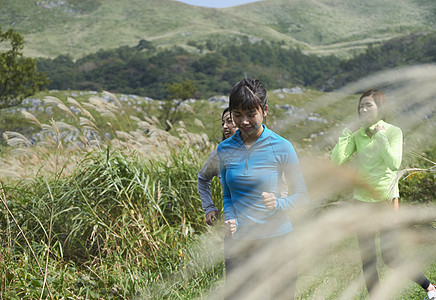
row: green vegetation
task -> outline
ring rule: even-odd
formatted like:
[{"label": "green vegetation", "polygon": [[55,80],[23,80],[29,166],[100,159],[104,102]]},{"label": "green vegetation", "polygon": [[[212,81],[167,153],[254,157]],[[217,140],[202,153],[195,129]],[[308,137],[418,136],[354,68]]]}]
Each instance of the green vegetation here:
[{"label": "green vegetation", "polygon": [[347,57],[362,51],[368,43],[384,41],[400,35],[418,31],[434,31],[435,2],[430,0],[369,0],[364,2],[344,0],[330,1],[331,0],[311,1],[264,0],[246,5],[221,9],[215,9],[190,6],[173,0],[148,0],[140,5],[135,1],[127,1],[121,2],[114,0],[99,1],[95,0],[41,1],[22,0],[8,1],[2,0],[0,7],[0,26],[7,29],[12,28],[23,34],[26,41],[25,55],[32,57],[55,57],[59,55],[69,55],[76,59],[103,49],[113,49],[122,45],[133,46],[141,39],[151,40],[157,47],[170,48],[176,45],[187,49],[194,50],[189,44],[211,40],[222,45],[235,38],[247,37],[254,41],[284,42],[287,47],[297,47],[315,54],[334,54]]},{"label": "green vegetation", "polygon": [[340,60],[332,56],[324,57],[318,57],[314,55],[305,55],[298,49],[286,49],[277,44],[272,44],[261,42],[252,43],[247,38],[230,44],[212,46],[211,52],[202,55],[190,53],[179,47],[161,51],[155,51],[148,49],[141,51],[138,46],[132,47],[125,46],[112,50],[100,51],[82,58],[74,62],[71,57],[60,56],[53,60],[49,59],[38,59],[38,69],[46,73],[52,81],[48,87],[50,89],[107,90],[116,93],[134,94],[151,97],[157,99],[167,99],[171,96],[167,89],[168,84],[180,83],[190,80],[199,93],[191,95],[197,98],[204,98],[219,94],[227,94],[235,82],[239,81],[244,75],[262,78],[269,90],[289,85],[320,86],[326,81],[327,74],[332,73],[339,64]]},{"label": "green vegetation", "polygon": [[380,45],[369,45],[364,53],[357,55],[350,59],[342,61],[336,70],[330,75],[331,81],[325,85],[326,90],[330,90],[341,87],[348,83],[353,82],[359,79],[378,72],[399,67],[421,64],[436,64],[436,32],[426,34],[420,33],[416,33],[392,39]]},{"label": "green vegetation", "polygon": [[[45,124],[31,118],[48,135],[34,147],[26,147],[28,140],[19,134],[8,133],[8,143],[16,147],[7,148],[3,156],[8,160],[2,161],[1,210],[1,243],[0,270],[5,276],[0,283],[2,298],[15,299],[55,298],[68,297],[76,299],[125,299],[141,294],[154,298],[169,297],[179,294],[198,295],[203,289],[210,289],[210,282],[220,280],[224,266],[213,259],[191,260],[197,253],[194,247],[201,247],[203,242],[195,237],[205,230],[196,184],[196,172],[209,149],[205,140],[178,127],[177,134],[172,136],[155,126],[152,119],[144,121],[134,118],[130,121],[143,130],[121,131],[119,125],[130,118],[118,111],[120,103],[112,97],[113,102],[100,102],[100,118],[105,118],[119,138],[109,141],[93,121],[94,117],[77,101],[81,116],[77,123],[52,122]],[[198,281],[197,291],[177,280],[180,289],[168,290],[159,287],[171,282],[178,273],[187,281],[190,277]],[[65,131],[80,132],[76,142],[65,142],[60,138]],[[60,100],[52,97],[46,100],[68,113]],[[214,196],[219,197],[220,189],[214,188]]]},{"label": "green vegetation", "polygon": [[[208,154],[215,146],[204,133],[217,137],[221,110],[218,105],[202,101],[190,103],[191,109],[182,110],[182,123],[173,124],[174,130],[166,133],[164,124],[153,115],[159,111],[157,101],[148,103],[143,100],[140,113],[113,94],[91,95],[85,94],[73,100],[71,92],[60,91],[44,95],[46,106],[52,106],[56,121],[41,113],[37,120],[24,112],[19,128],[32,125],[35,131],[43,130],[44,138],[33,145],[23,136],[9,132],[7,136],[10,146],[3,148],[1,161],[0,219],[1,225],[0,272],[5,275],[0,283],[2,298],[15,299],[54,298],[93,299],[132,299],[136,297],[156,299],[189,299],[219,294],[223,284],[222,238],[218,228],[206,228],[196,186],[196,174]],[[300,156],[305,150],[315,157],[322,157],[328,149],[323,147],[318,136],[312,137],[316,132],[332,130],[348,115],[355,111],[355,96],[351,95],[340,101],[329,103],[332,99],[341,99],[341,95],[306,90],[293,94],[280,90],[269,92],[269,105],[268,126],[282,135],[292,140]],[[345,236],[340,241],[316,251],[316,257],[324,258],[315,270],[304,270],[298,284],[299,290],[298,299],[310,299],[319,295],[326,295],[327,299],[337,299],[346,289],[349,282],[358,281],[361,273],[355,237]],[[427,205],[434,205],[434,172],[419,172],[401,181],[402,199],[411,203],[418,199]],[[313,198],[315,214],[313,221],[326,217],[340,198],[327,199],[323,189],[323,199]],[[311,113],[327,123],[311,122],[307,117],[287,123],[287,111],[280,108],[286,104],[294,106],[300,116]],[[410,284],[403,290],[403,296],[413,299],[422,298],[425,294],[415,285]],[[406,161],[407,166],[427,168],[432,165],[420,157]],[[220,183],[215,179],[212,183],[213,199],[221,199]],[[435,147],[429,147],[424,157],[434,161]],[[424,270],[433,281],[434,264]],[[68,132],[78,132],[75,140],[65,140]],[[414,231],[435,230],[431,225],[417,227]],[[365,294],[362,287],[354,299],[365,299]],[[317,165],[317,171],[322,175],[322,165]],[[75,109],[67,108],[73,104]],[[330,206],[325,206],[328,199]]]},{"label": "green vegetation", "polygon": [[22,52],[24,42],[22,36],[18,33],[12,30],[10,30],[3,32],[0,26],[0,43],[5,41],[10,42],[10,48],[4,52],[0,52],[0,109],[18,105],[22,102],[23,99],[32,95],[39,90],[39,87],[47,84],[48,82],[45,75],[38,72],[36,68],[36,63],[34,59],[23,57]]},{"label": "green vegetation", "polygon": [[216,45],[211,40],[194,44],[199,50],[207,48],[207,53],[196,54],[179,47],[163,50],[156,49],[151,42],[142,40],[134,47],[123,46],[112,50],[102,50],[73,61],[72,57],[61,55],[54,59],[37,59],[38,70],[46,73],[51,80],[48,89],[107,90],[116,93],[134,94],[159,99],[170,99],[171,95],[168,90],[168,84],[178,84],[190,80],[198,92],[191,95],[197,99],[228,93],[233,84],[245,76],[254,76],[262,79],[268,89],[275,89],[291,85],[296,85],[314,88],[325,91],[335,90],[375,72],[418,64],[430,64],[436,62],[436,32],[425,34],[413,34],[394,39],[377,46],[369,45],[366,52],[346,60],[341,60],[334,56],[320,56],[304,54],[300,49],[290,49],[283,47],[283,43],[252,42],[246,38],[235,40],[231,43]]},{"label": "green vegetation", "polygon": [[[52,298],[69,297],[76,299],[111,299],[130,298],[142,291],[151,296],[162,291],[147,290],[153,283],[170,281],[169,276],[186,268],[191,254],[189,247],[196,243],[194,236],[205,229],[195,184],[195,172],[191,172],[200,166],[198,156],[194,157],[187,151],[175,153],[167,160],[145,162],[138,157],[130,156],[108,149],[83,155],[77,169],[66,178],[60,170],[56,177],[46,176],[35,177],[36,182],[2,186],[2,208],[1,213],[2,235],[8,239],[2,239],[0,269],[6,276],[2,281],[2,298],[14,299]],[[209,269],[189,270],[190,276],[202,281],[218,280],[222,275],[222,265],[218,264]],[[201,293],[201,287],[193,293]],[[186,288],[185,293],[193,292]],[[178,293],[174,290],[165,293]]]},{"label": "green vegetation", "polygon": [[168,101],[167,100],[163,108],[162,115],[161,119],[168,124],[166,128],[167,131],[171,129],[173,124],[182,119],[182,114],[179,110],[180,106],[188,99],[192,99],[197,90],[191,81],[186,81],[182,83],[176,83],[168,85],[168,90],[174,102]]},{"label": "green vegetation", "polygon": [[[436,186],[436,177],[433,172],[436,168],[434,162],[436,162],[436,146],[434,146],[424,150],[422,154],[416,155],[408,162],[410,167],[416,169],[416,171],[412,171],[408,177],[400,181],[401,198],[406,200],[409,203],[430,203],[435,201],[436,197],[436,189],[433,188]],[[426,172],[418,171],[421,169],[426,169]]]}]

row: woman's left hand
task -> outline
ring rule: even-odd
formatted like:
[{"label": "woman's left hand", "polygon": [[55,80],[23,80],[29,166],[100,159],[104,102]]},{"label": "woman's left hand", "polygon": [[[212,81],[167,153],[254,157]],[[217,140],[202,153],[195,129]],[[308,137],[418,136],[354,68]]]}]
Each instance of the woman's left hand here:
[{"label": "woman's left hand", "polygon": [[236,231],[237,227],[236,224],[236,220],[234,219],[229,219],[231,220],[226,220],[224,223],[224,234],[227,236],[233,236],[233,235]]},{"label": "woman's left hand", "polygon": [[273,193],[263,192],[262,195],[266,208],[270,210],[274,210],[276,207],[276,199],[274,194]]}]

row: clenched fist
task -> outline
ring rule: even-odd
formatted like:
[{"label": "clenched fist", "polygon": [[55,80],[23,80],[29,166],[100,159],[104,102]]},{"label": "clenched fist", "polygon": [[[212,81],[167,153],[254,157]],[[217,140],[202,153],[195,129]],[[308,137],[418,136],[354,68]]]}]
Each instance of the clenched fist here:
[{"label": "clenched fist", "polygon": [[236,221],[235,219],[231,219],[224,222],[224,231],[225,235],[230,236],[232,236],[235,232],[237,228],[236,225]]},{"label": "clenched fist", "polygon": [[274,194],[273,193],[263,192],[262,195],[266,208],[270,210],[274,210],[276,207],[276,199]]}]

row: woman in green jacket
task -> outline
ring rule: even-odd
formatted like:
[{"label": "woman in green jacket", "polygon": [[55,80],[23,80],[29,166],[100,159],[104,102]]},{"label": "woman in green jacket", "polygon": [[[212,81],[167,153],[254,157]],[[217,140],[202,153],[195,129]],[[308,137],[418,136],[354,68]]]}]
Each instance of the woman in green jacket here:
[{"label": "woman in green jacket", "polygon": [[[387,208],[392,212],[398,208],[398,199],[399,195],[397,178],[397,171],[401,164],[403,139],[401,129],[383,121],[384,97],[382,92],[376,89],[371,89],[364,92],[359,99],[358,114],[361,127],[355,131],[345,128],[332,152],[331,159],[336,165],[343,165],[355,153],[357,153],[359,175],[368,186],[359,186],[354,189],[355,212],[369,222],[363,222],[366,226],[357,230],[357,234],[360,248],[365,282],[370,296],[374,293],[374,288],[380,283],[376,267],[376,252],[375,239],[379,231],[381,255],[383,262],[390,267],[394,268],[401,263],[398,253],[398,242],[397,231],[382,229],[380,225],[367,213],[370,208],[379,210]],[[436,288],[421,272],[415,271],[411,279],[416,282],[427,292],[428,298],[436,300]],[[395,214],[390,214],[393,218]]]}]

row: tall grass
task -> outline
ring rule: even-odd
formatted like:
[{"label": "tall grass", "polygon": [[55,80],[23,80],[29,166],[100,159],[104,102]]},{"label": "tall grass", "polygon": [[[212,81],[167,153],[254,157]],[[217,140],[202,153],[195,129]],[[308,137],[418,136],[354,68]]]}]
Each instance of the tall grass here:
[{"label": "tall grass", "polygon": [[[100,113],[109,117],[113,138],[107,139],[105,133],[94,124],[92,115],[82,107],[82,113],[88,117],[73,118],[79,122],[75,124],[61,124],[53,120],[50,125],[38,124],[48,134],[45,140],[32,147],[25,137],[17,133],[7,133],[6,139],[11,147],[9,155],[2,162],[2,176],[1,197],[2,203],[1,218],[2,238],[0,268],[4,277],[1,284],[1,298],[59,298],[66,297],[87,299],[94,298],[130,298],[147,289],[150,282],[167,282],[168,276],[185,268],[189,254],[188,245],[192,244],[196,235],[206,230],[196,187],[196,172],[201,166],[202,159],[210,151],[209,142],[202,137],[187,132],[183,125],[177,126],[177,135],[171,135],[157,127],[157,122],[150,117],[147,122],[135,118],[128,133],[116,127],[119,118],[124,117],[116,112],[122,107],[109,107],[102,99],[93,98],[89,105],[100,108]],[[223,267],[217,261],[217,266],[207,271],[197,267],[197,277],[221,277]],[[80,132],[80,138],[75,142],[66,142],[62,140],[63,129]],[[48,98],[46,102],[55,104],[62,110],[68,110],[58,99]],[[34,117],[26,115],[33,123],[39,123]],[[149,290],[147,294],[159,293],[163,291]]]},{"label": "tall grass", "polygon": [[[196,186],[196,174],[213,146],[204,136],[188,132],[183,123],[173,124],[172,134],[163,130],[157,119],[151,116],[131,117],[122,113],[123,108],[114,95],[106,93],[104,97],[93,98],[87,103],[77,103],[71,98],[66,100],[79,108],[81,113],[72,115],[62,100],[47,97],[46,103],[71,116],[71,122],[52,120],[46,125],[28,114],[24,115],[44,132],[45,138],[34,145],[19,133],[8,132],[5,137],[9,145],[1,160],[0,219],[0,244],[1,299],[192,299],[196,298],[219,299],[230,289],[237,289],[250,273],[252,265],[248,266],[239,279],[225,286],[223,282],[223,244],[220,227],[206,227]],[[347,168],[334,168],[326,159],[331,142],[341,127],[354,121],[354,115],[343,119],[342,109],[348,112],[355,106],[356,97],[350,97],[364,87],[373,87],[375,83],[393,84],[389,94],[395,96],[398,120],[406,138],[406,155],[414,157],[405,163],[400,181],[403,204],[398,215],[398,225],[402,228],[401,253],[409,259],[396,270],[391,270],[379,263],[383,286],[375,299],[422,299],[426,294],[416,285],[407,285],[403,275],[418,266],[432,282],[436,281],[434,186],[434,142],[430,134],[434,128],[434,83],[436,69],[428,67],[414,68],[396,73],[379,74],[343,89],[344,99],[339,92],[305,104],[307,113],[335,107],[334,122],[329,123],[329,131],[312,139],[304,154],[299,150],[302,167],[311,198],[311,206],[290,213],[296,230],[293,243],[258,254],[290,259],[278,265],[271,279],[260,284],[250,291],[250,300],[259,297],[259,289],[274,288],[279,298],[286,298],[281,289],[292,280],[297,280],[297,299],[365,299],[367,295],[362,278],[360,257],[355,230],[363,225],[370,229],[376,221],[389,231],[393,226],[381,211],[371,211],[371,218],[363,220],[355,217],[349,201],[351,188],[356,185],[363,185],[352,165]],[[303,131],[305,120],[288,118],[279,124]],[[212,184],[213,199],[221,199],[219,181],[214,180]],[[289,270],[299,264],[299,278],[289,278]],[[410,101],[411,90],[419,88],[420,94],[415,103]],[[73,140],[67,138],[72,131],[78,137]],[[419,78],[420,70],[425,76]]]}]

